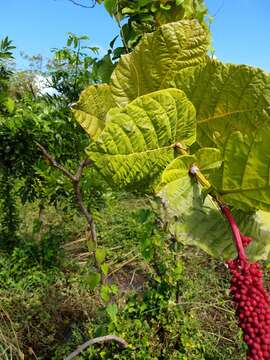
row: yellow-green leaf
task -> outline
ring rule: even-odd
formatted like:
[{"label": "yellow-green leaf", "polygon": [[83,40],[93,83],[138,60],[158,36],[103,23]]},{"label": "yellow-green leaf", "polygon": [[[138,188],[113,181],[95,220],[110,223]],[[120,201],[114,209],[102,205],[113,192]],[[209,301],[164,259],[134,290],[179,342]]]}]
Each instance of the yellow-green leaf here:
[{"label": "yellow-green leaf", "polygon": [[86,88],[81,94],[78,102],[73,106],[72,110],[76,120],[88,134],[91,138],[95,140],[99,136],[103,129],[105,125],[105,120],[107,112],[112,108],[116,106],[111,93],[110,86],[106,84],[101,84],[99,85],[92,85]]},{"label": "yellow-green leaf", "polygon": [[109,271],[109,265],[107,263],[103,263],[101,266],[101,270],[104,275],[107,276],[107,275]]},{"label": "yellow-green leaf", "polygon": [[[206,199],[199,184],[189,174],[189,169],[195,160],[200,165],[196,156],[180,156],[171,163],[164,171],[157,195],[161,199],[162,206],[159,207],[161,219],[169,232],[178,240],[187,245],[193,245],[197,246],[211,255],[227,259],[236,256],[236,252],[230,228],[227,221],[221,213],[218,207],[208,194]],[[270,215],[260,211],[258,213],[235,210],[233,214],[238,224],[241,231],[245,234],[253,238],[253,242],[248,248],[248,253],[251,259],[255,260],[268,258],[270,251],[270,228],[269,223]]]},{"label": "yellow-green leaf", "polygon": [[145,34],[139,44],[132,53],[122,56],[117,66],[112,75],[112,92],[116,101],[120,106],[124,106],[139,96],[161,89],[168,88],[169,81],[174,77],[175,73],[181,69],[193,66],[205,61],[206,57],[206,53],[209,46],[208,34],[196,20],[183,20],[182,21],[174,22],[161,26],[154,33]]},{"label": "yellow-green leaf", "polygon": [[224,153],[224,159],[221,176],[219,176],[216,186],[226,202],[240,209],[246,210],[251,209],[257,209],[270,211],[270,154],[269,150],[270,138],[270,128],[264,127],[249,135],[244,135],[240,132],[233,133],[227,140]]},{"label": "yellow-green leaf", "polygon": [[95,256],[98,263],[100,264],[104,263],[106,256],[106,249],[102,248],[97,248],[96,251]]},{"label": "yellow-green leaf", "polygon": [[92,272],[88,275],[87,275],[86,279],[88,286],[91,290],[94,290],[98,284],[99,284],[101,279],[101,275],[99,273],[95,272]]},{"label": "yellow-green leaf", "polygon": [[113,109],[108,113],[106,121],[106,126],[97,141],[88,147],[88,154],[91,159],[104,177],[113,184],[117,186],[147,186],[159,176],[161,172],[174,157],[174,151],[175,144],[179,142],[184,146],[189,146],[195,141],[196,137],[195,111],[193,106],[187,99],[184,93],[176,89],[166,89],[149,94],[138,98],[122,109]]},{"label": "yellow-green leaf", "polygon": [[251,133],[263,125],[270,124],[270,75],[259,69],[244,65],[224,64],[220,62],[209,59],[207,64],[202,64],[188,69],[184,69],[178,72],[170,85],[184,91],[196,108],[198,124],[197,133],[197,141],[201,147],[210,146],[214,146],[223,147],[224,143],[231,132],[238,130],[245,134]]}]

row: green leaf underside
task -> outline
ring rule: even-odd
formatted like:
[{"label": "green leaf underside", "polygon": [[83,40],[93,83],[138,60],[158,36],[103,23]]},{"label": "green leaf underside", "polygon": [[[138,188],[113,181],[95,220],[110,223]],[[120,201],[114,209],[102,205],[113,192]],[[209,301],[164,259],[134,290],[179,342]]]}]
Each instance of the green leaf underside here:
[{"label": "green leaf underside", "polygon": [[[187,245],[193,245],[197,246],[206,252],[213,256],[222,257],[226,259],[235,257],[236,253],[229,225],[210,196],[204,197],[200,186],[188,173],[190,165],[194,162],[196,156],[181,156],[173,161],[166,169],[163,173],[161,183],[158,189],[158,197],[162,199],[163,206],[159,207],[162,220],[166,226],[168,231],[179,241]],[[264,212],[252,213],[248,213],[238,210],[233,212],[240,229],[246,235],[252,236],[253,240],[252,244],[248,248],[248,254],[252,260],[265,259],[269,256],[270,248],[270,229],[265,222],[270,220],[270,215]]]},{"label": "green leaf underside", "polygon": [[94,290],[99,283],[101,279],[101,275],[99,273],[91,272],[87,277],[88,285],[91,290]]},{"label": "green leaf underside", "polygon": [[176,89],[167,89],[149,94],[138,98],[124,108],[120,109],[114,108],[108,113],[106,121],[106,126],[97,141],[88,148],[88,154],[103,176],[109,181],[117,186],[132,186],[137,187],[143,185],[150,184],[174,158],[174,147],[176,143],[180,142],[182,146],[189,146],[196,140],[196,134],[195,111],[193,106],[187,99],[184,93]]},{"label": "green leaf underside", "polygon": [[227,140],[224,152],[224,160],[221,177],[218,180],[217,184],[215,184],[225,201],[237,208],[245,210],[250,209],[257,209],[270,211],[270,153],[269,149],[270,141],[270,128],[262,128],[248,136],[238,132],[233,133]]},{"label": "green leaf underside", "polygon": [[175,71],[196,65],[206,60],[206,53],[209,46],[208,36],[204,29],[194,20],[184,20],[182,21],[170,23],[162,26],[156,31],[152,33],[144,35],[141,41],[132,53],[122,56],[120,61],[112,75],[112,92],[116,101],[120,106],[124,106],[139,96],[153,92],[162,89],[168,88],[169,81],[174,78]]},{"label": "green leaf underside", "polygon": [[244,65],[223,64],[217,61],[209,60],[207,64],[202,64],[188,69],[184,69],[175,74],[175,79],[171,81],[170,86],[183,90],[194,105],[196,109],[198,124],[197,133],[197,141],[201,147],[208,146],[215,146],[222,147],[226,138],[230,133],[238,130],[244,133],[250,133],[263,125],[270,125],[270,75],[257,68],[254,68]]},{"label": "green leaf underside", "polygon": [[101,85],[91,86],[87,87],[81,94],[78,102],[73,106],[72,110],[76,120],[88,134],[92,139],[96,139],[102,131],[105,125],[105,120],[107,112],[112,108],[116,106],[111,93],[110,86],[106,84],[99,84]]}]

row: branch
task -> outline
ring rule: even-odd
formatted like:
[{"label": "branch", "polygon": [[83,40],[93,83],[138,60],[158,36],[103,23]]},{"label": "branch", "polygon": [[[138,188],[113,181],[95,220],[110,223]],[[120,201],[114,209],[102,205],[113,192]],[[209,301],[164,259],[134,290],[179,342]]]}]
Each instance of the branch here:
[{"label": "branch", "polygon": [[88,159],[84,159],[80,164],[76,173],[76,175],[72,175],[67,169],[56,161],[51,154],[49,154],[47,150],[40,144],[36,142],[37,147],[39,148],[45,157],[49,162],[52,166],[61,171],[64,175],[70,179],[73,185],[76,200],[79,207],[86,219],[90,228],[91,236],[97,247],[97,238],[95,225],[93,217],[84,204],[82,197],[80,185],[80,181],[83,171],[85,167],[91,164],[91,161]]},{"label": "branch", "polygon": [[74,177],[74,179],[75,181],[79,182],[82,175],[82,173],[85,167],[90,165],[91,163],[90,159],[87,158],[83,160],[80,164],[76,174]]},{"label": "branch", "polygon": [[129,345],[128,344],[125,340],[114,335],[109,335],[105,336],[99,337],[89,340],[81,345],[73,352],[63,359],[66,360],[70,360],[77,356],[78,355],[84,350],[88,347],[98,343],[102,343],[112,341],[116,342],[121,346],[119,347],[125,348]]},{"label": "branch", "polygon": [[96,4],[96,0],[92,0],[92,5],[85,5],[78,2],[74,0],[69,0],[70,2],[77,6],[79,6],[83,8],[89,8],[87,9],[92,8],[94,8]]},{"label": "branch", "polygon": [[76,179],[73,183],[74,190],[77,202],[78,205],[81,211],[84,215],[89,225],[92,239],[95,243],[95,244],[97,248],[97,239],[95,223],[93,218],[91,214],[87,209],[87,208],[84,204],[82,197],[80,185],[80,182],[79,182],[81,175],[83,169],[86,165],[87,160],[84,160],[81,164],[79,168],[75,177],[74,178]]},{"label": "branch", "polygon": [[39,148],[47,160],[48,160],[51,165],[59,170],[73,182],[76,181],[75,177],[64,167],[55,160],[42,145],[37,142],[36,143],[37,147]]}]

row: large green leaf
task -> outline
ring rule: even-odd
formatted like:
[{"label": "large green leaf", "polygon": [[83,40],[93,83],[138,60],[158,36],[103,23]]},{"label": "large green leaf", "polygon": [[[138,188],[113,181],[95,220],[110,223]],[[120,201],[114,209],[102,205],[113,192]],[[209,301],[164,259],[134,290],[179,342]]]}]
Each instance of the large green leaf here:
[{"label": "large green leaf", "polygon": [[117,103],[121,106],[124,106],[139,96],[161,89],[168,88],[168,83],[174,76],[175,72],[181,69],[193,66],[205,61],[209,42],[207,32],[194,20],[182,20],[184,21],[174,22],[161,26],[157,31],[145,35],[133,52],[127,55],[122,56],[112,76],[112,91]]},{"label": "large green leaf", "polygon": [[[187,245],[195,245],[213,256],[221,256],[227,259],[236,256],[235,247],[232,238],[231,230],[226,220],[219,210],[217,205],[213,201],[210,196],[204,197],[201,186],[189,174],[189,168],[195,161],[202,169],[203,167],[195,156],[181,156],[168,165],[164,172],[159,186],[157,195],[161,200],[162,206],[159,207],[159,213],[168,231],[177,239]],[[266,225],[270,218],[270,214],[263,212],[253,213],[249,213],[237,210],[233,214],[242,232],[247,235],[252,236],[253,240],[252,244],[248,248],[248,254],[253,260],[265,259],[269,256],[270,248],[270,227]]]},{"label": "large green leaf", "polygon": [[92,85],[86,88],[81,94],[78,102],[73,106],[72,110],[75,118],[92,139],[96,139],[104,128],[106,115],[109,109],[113,107],[117,106],[113,98],[111,93],[110,86],[106,84],[101,84],[99,85]]},{"label": "large green leaf", "polygon": [[238,130],[244,133],[250,133],[264,124],[270,124],[270,75],[257,68],[253,68],[245,65],[222,64],[221,62],[209,60],[207,64],[202,64],[192,68],[182,70],[175,75],[175,79],[171,82],[171,86],[183,90],[194,105],[196,109],[198,122],[197,134],[197,140],[200,146],[223,146],[227,136],[232,132]]},{"label": "large green leaf", "polygon": [[270,211],[270,154],[269,150],[270,140],[270,128],[263,127],[250,135],[244,135],[240,132],[236,132],[230,135],[226,143],[224,154],[224,159],[221,176],[217,180],[216,185],[224,200],[228,203],[240,209],[252,209],[256,208],[261,210]]},{"label": "large green leaf", "polygon": [[175,151],[174,148],[176,143],[180,142],[183,147],[192,145],[196,138],[196,126],[195,111],[193,105],[187,99],[184,93],[176,89],[166,89],[149,94],[138,98],[124,108],[117,108],[113,109],[108,113],[106,121],[106,126],[97,141],[88,147],[88,155],[105,178],[112,183],[118,186],[145,186],[157,178],[169,162],[173,160]]}]

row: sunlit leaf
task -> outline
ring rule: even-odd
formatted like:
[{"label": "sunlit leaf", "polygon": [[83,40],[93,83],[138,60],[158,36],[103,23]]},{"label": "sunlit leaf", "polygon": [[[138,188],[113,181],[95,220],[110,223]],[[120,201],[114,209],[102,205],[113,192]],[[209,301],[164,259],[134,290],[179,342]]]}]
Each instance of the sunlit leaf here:
[{"label": "sunlit leaf", "polygon": [[244,135],[239,132],[233,133],[229,138],[226,143],[224,154],[224,160],[222,169],[222,173],[219,177],[217,183],[215,184],[226,202],[240,209],[258,209],[270,211],[270,154],[269,150],[270,138],[270,128],[264,127],[250,135]]},{"label": "sunlit leaf", "polygon": [[186,20],[167,24],[160,27],[153,33],[145,34],[139,44],[132,53],[122,56],[120,61],[112,75],[112,92],[117,102],[120,106],[124,106],[137,97],[160,89],[169,88],[168,83],[180,69],[191,67],[205,61],[206,57],[206,53],[209,45],[208,36],[204,29],[194,20],[190,21]]},{"label": "sunlit leaf", "polygon": [[[157,196],[161,199],[161,205],[159,208],[159,213],[164,224],[169,232],[179,241],[185,244],[197,246],[211,255],[227,259],[235,256],[236,252],[228,222],[224,217],[216,204],[209,195],[205,197],[200,186],[193,177],[189,176],[189,167],[196,160],[194,156],[181,156],[173,161],[166,169],[163,174],[158,190]],[[256,260],[261,259],[265,259],[269,256],[270,248],[270,227],[269,225],[270,215],[263,212],[244,212],[236,209],[233,213],[241,231],[246,235],[253,237],[253,243],[248,247],[248,253],[251,258]]]},{"label": "sunlit leaf", "polygon": [[88,154],[101,173],[108,181],[117,186],[144,186],[148,185],[159,176],[160,173],[174,157],[174,148],[176,143],[180,142],[182,146],[189,146],[195,141],[196,135],[195,112],[193,106],[186,98],[184,93],[176,89],[168,89],[149,94],[138,98],[124,108],[114,108],[108,114],[106,120],[106,126],[97,141],[88,148]]},{"label": "sunlit leaf", "polygon": [[99,283],[101,279],[101,275],[100,274],[95,272],[91,272],[87,277],[87,281],[88,285],[91,290],[94,290]]},{"label": "sunlit leaf", "polygon": [[88,87],[81,93],[79,101],[73,106],[72,110],[75,118],[78,122],[88,134],[91,138],[96,139],[102,131],[105,125],[105,120],[108,110],[116,105],[112,97],[109,85],[105,84],[100,84],[102,85],[90,86]]},{"label": "sunlit leaf", "polygon": [[225,64],[210,59],[207,64],[202,64],[195,67],[179,71],[170,85],[183,90],[194,105],[196,109],[198,122],[198,131],[197,140],[200,146],[218,146],[222,147],[228,135],[232,132],[238,130],[245,134],[251,133],[263,125],[270,125],[270,75],[260,69],[242,65]]}]

